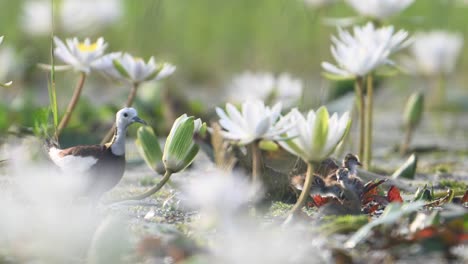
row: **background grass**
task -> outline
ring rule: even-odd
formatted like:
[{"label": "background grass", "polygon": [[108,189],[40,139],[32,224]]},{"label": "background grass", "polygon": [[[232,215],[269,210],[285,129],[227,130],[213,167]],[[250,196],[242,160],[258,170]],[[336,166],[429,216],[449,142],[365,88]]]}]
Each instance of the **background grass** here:
[{"label": "background grass", "polygon": [[[335,27],[323,25],[323,17],[339,18],[355,16],[354,11],[341,1],[327,9],[318,11],[308,7],[300,0],[232,0],[228,1],[210,0],[124,0],[125,10],[121,20],[108,29],[96,33],[80,32],[76,36],[95,38],[102,36],[109,42],[108,51],[127,51],[137,56],[147,58],[154,55],[157,59],[166,60],[177,66],[177,73],[163,83],[173,91],[196,91],[197,87],[218,90],[226,84],[234,74],[247,70],[270,71],[276,73],[287,72],[307,80],[318,80],[321,71],[320,62],[331,59],[329,48],[331,35],[336,32]],[[1,96],[8,99],[2,104],[11,103],[13,98],[22,101],[17,110],[12,111],[10,106],[4,107],[10,109],[9,118],[0,117],[0,123],[2,119],[8,119],[9,124],[14,123],[27,127],[33,124],[29,112],[34,110],[33,105],[43,106],[47,105],[47,75],[35,66],[39,62],[49,62],[50,40],[48,36],[33,38],[23,33],[20,26],[22,5],[24,1],[10,1],[2,0],[0,4],[0,34],[5,36],[3,46],[8,44],[14,47],[22,57],[25,72],[18,81],[14,79],[15,85],[10,92],[0,91]],[[441,29],[460,32],[467,36],[468,6],[462,6],[454,0],[416,0],[414,4],[397,17],[392,18],[391,23],[398,28],[403,28],[412,32],[423,30]],[[125,92],[103,101],[107,104],[99,105],[86,99],[86,90],[95,89],[99,97],[107,94],[96,90],[111,85],[96,76],[98,84],[90,88],[90,83],[85,84],[85,96],[78,108],[79,112],[72,122],[78,129],[83,122],[80,116],[93,119],[109,118],[116,106],[120,106],[125,98]],[[74,73],[57,73],[57,84],[58,98],[61,112],[70,95],[76,78]],[[468,66],[468,45],[466,45],[461,59],[458,76],[462,77]],[[62,38],[75,36],[60,32],[56,33]],[[94,114],[90,107],[102,110],[103,114]],[[320,89],[312,83],[307,89]],[[14,93],[13,97],[4,93]],[[0,124],[0,128],[10,126]]]}]

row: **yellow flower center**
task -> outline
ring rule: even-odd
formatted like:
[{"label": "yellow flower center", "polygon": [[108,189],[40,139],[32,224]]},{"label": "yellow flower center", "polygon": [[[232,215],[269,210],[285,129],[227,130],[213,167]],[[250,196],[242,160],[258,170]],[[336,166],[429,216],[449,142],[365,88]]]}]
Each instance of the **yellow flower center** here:
[{"label": "yellow flower center", "polygon": [[137,62],[143,62],[144,64],[144,59],[140,57],[134,57],[134,60]]},{"label": "yellow flower center", "polygon": [[89,52],[94,51],[96,50],[98,46],[96,42],[91,44],[86,44],[82,42],[78,44],[78,49],[83,52]]}]

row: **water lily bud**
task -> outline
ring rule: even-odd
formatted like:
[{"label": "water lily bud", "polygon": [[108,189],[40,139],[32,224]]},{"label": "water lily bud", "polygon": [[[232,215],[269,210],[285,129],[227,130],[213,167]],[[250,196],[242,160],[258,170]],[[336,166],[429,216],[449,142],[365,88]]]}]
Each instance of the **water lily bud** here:
[{"label": "water lily bud", "polygon": [[411,129],[415,128],[420,122],[421,120],[424,108],[424,97],[422,93],[418,92],[416,92],[411,95],[406,105],[404,113],[404,122],[405,126]]},{"label": "water lily bud", "polygon": [[143,126],[138,129],[137,134],[137,139],[135,142],[138,150],[140,154],[144,159],[146,163],[151,169],[159,174],[164,174],[165,172],[164,163],[163,165],[162,158],[163,154],[159,144],[156,136],[152,128],[148,126]]},{"label": "water lily bud", "polygon": [[277,151],[279,148],[278,144],[271,140],[261,140],[259,143],[259,148],[266,151]]},{"label": "water lily bud", "polygon": [[194,133],[199,131],[195,130],[197,122],[198,129],[202,126],[200,121],[195,122],[194,117],[188,117],[185,113],[175,121],[172,127],[164,148],[163,161],[166,170],[172,173],[178,172],[184,169],[191,164],[199,150],[199,146],[193,142],[193,137]]}]

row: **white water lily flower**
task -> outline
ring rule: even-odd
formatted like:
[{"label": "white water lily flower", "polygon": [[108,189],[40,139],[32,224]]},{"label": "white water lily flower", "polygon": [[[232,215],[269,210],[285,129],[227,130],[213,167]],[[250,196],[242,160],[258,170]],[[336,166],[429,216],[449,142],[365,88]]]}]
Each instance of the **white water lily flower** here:
[{"label": "white water lily flower", "polygon": [[346,0],[347,3],[361,15],[381,20],[386,19],[401,12],[414,2],[414,0]]},{"label": "white water lily flower", "polygon": [[411,59],[407,60],[405,64],[411,72],[427,75],[449,74],[453,72],[455,68],[457,60],[463,47],[463,36],[459,33],[453,33],[442,31],[431,31],[433,32],[419,33],[415,34],[413,42],[409,49],[411,55]]},{"label": "white water lily flower", "polygon": [[227,103],[226,106],[226,112],[220,108],[216,108],[216,112],[220,118],[219,123],[226,131],[222,131],[223,136],[227,139],[236,141],[241,145],[245,145],[257,140],[265,139],[270,140],[277,140],[281,139],[281,135],[291,126],[288,124],[284,124],[284,126],[279,126],[277,122],[280,116],[281,110],[281,104],[279,103],[275,105],[271,108],[267,106],[266,107],[262,101],[250,101],[242,103],[240,112],[234,105]]},{"label": "white water lily flower", "polygon": [[336,2],[336,0],[303,0],[305,4],[314,8],[319,8],[330,5]]},{"label": "white water lily flower", "polygon": [[293,125],[294,126],[285,133],[291,139],[283,141],[279,141],[280,146],[289,152],[300,157],[306,162],[319,161],[329,156],[344,137],[349,127],[350,123],[349,113],[347,111],[339,117],[336,113],[329,117],[328,111],[325,107],[321,107],[315,113],[312,109],[305,117],[296,109],[292,110],[278,122],[280,125],[284,123]]},{"label": "white water lily flower", "polygon": [[104,72],[114,78],[126,80],[135,83],[139,83],[152,80],[159,80],[170,75],[175,71],[176,67],[168,63],[163,63],[157,64],[152,56],[146,63],[143,59],[135,57],[127,53],[122,54],[118,53],[112,53],[107,55],[106,55],[93,66],[98,69]]},{"label": "white water lily flower", "polygon": [[333,44],[331,47],[332,54],[337,63],[337,66],[327,62],[321,63],[324,70],[331,74],[347,78],[361,77],[373,71],[382,65],[393,65],[394,63],[388,58],[391,54],[407,46],[408,33],[403,30],[395,31],[392,25],[380,28],[375,28],[371,22],[362,27],[356,26],[353,29],[353,34],[340,28],[338,30],[338,37],[332,37]]},{"label": "white water lily flower", "polygon": [[66,39],[66,44],[59,39],[58,37],[54,37],[54,42],[56,46],[54,50],[54,54],[64,62],[69,65],[74,69],[88,74],[91,70],[92,64],[97,60],[103,56],[104,52],[108,45],[102,37],[97,39],[97,42],[91,43],[90,39],[86,38],[83,42],[79,42],[77,38],[70,39]]},{"label": "white water lily flower", "polygon": [[239,103],[247,101],[258,100],[264,101],[269,100],[273,103],[281,102],[284,107],[289,108],[297,104],[302,95],[303,88],[303,84],[301,80],[294,78],[289,73],[283,73],[276,77],[270,73],[255,73],[247,71],[233,78],[232,82],[228,88],[228,100],[234,102]]}]

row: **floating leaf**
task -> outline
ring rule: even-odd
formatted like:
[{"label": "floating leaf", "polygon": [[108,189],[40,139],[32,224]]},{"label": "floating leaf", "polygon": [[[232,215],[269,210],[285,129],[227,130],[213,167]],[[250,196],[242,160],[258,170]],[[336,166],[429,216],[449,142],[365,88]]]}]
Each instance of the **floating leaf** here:
[{"label": "floating leaf", "polygon": [[389,202],[397,202],[402,203],[403,201],[403,200],[400,194],[400,190],[396,187],[395,186],[391,186],[387,194],[387,198]]},{"label": "floating leaf", "polygon": [[330,201],[331,197],[323,197],[320,195],[314,195],[313,197],[312,195],[313,202],[314,200],[314,204],[316,207],[320,207],[326,204]]},{"label": "floating leaf", "polygon": [[400,178],[400,177],[408,179],[414,179],[415,173],[416,173],[417,163],[417,158],[415,154],[412,154],[404,164],[398,169],[393,173],[392,178],[397,179],[395,178]]},{"label": "floating leaf", "polygon": [[467,190],[464,195],[461,201],[463,203],[468,203],[468,190]]},{"label": "floating leaf", "polygon": [[364,205],[370,202],[374,199],[374,196],[378,195],[378,189],[376,188],[388,180],[386,179],[375,179],[377,180],[367,182],[364,186],[364,189],[363,194],[361,198],[362,204],[364,204]]},{"label": "floating leaf", "polygon": [[347,248],[353,248],[367,237],[374,228],[381,225],[388,225],[393,224],[397,221],[404,215],[414,212],[420,209],[424,204],[423,202],[413,202],[408,204],[392,203],[387,206],[381,217],[367,224],[361,228],[350,238],[345,242],[344,246]]}]

